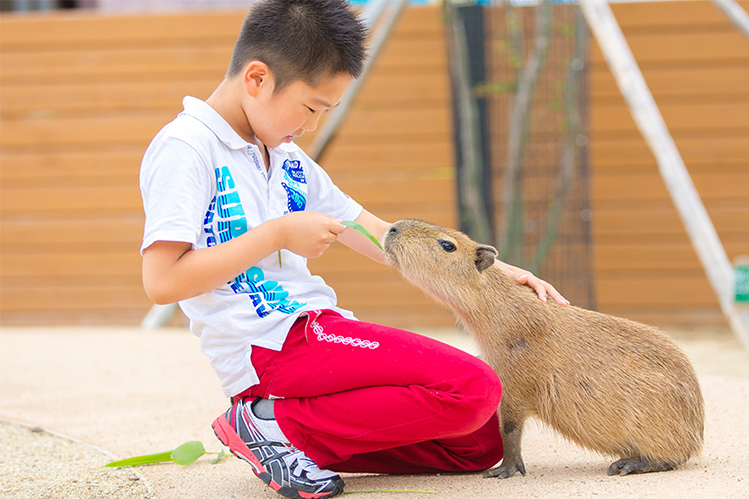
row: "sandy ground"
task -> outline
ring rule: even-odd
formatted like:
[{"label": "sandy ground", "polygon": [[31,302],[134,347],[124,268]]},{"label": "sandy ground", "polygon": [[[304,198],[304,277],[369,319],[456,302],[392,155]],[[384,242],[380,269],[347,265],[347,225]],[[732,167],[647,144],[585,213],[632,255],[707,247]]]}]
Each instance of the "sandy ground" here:
[{"label": "sandy ground", "polygon": [[[0,329],[0,420],[0,474],[0,498],[130,498],[175,499],[235,498],[269,499],[279,497],[253,476],[248,465],[232,457],[213,465],[207,455],[191,466],[157,465],[118,470],[100,467],[111,459],[164,451],[190,440],[201,440],[209,451],[221,449],[210,428],[211,421],[227,407],[228,402],[221,394],[215,376],[199,350],[197,339],[181,328],[148,332],[133,328],[6,328]],[[693,330],[668,330],[696,364],[706,403],[707,419],[704,455],[673,472],[610,478],[605,473],[610,460],[579,448],[539,424],[530,424],[522,442],[528,474],[506,480],[484,479],[478,474],[407,475],[345,475],[346,491],[394,489],[426,489],[435,493],[391,493],[350,494],[369,499],[392,498],[442,498],[449,499],[606,497],[668,498],[749,497],[749,352],[724,329]],[[474,353],[475,348],[467,337],[455,331],[422,331]]]}]

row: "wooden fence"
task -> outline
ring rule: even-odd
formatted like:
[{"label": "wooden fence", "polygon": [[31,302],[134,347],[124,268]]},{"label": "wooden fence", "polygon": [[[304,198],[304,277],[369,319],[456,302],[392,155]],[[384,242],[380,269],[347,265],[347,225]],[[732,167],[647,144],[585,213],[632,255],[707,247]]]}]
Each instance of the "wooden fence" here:
[{"label": "wooden fence", "polygon": [[[0,189],[0,323],[5,324],[137,323],[151,306],[141,287],[139,250],[143,218],[138,187],[139,162],[151,137],[180,111],[183,94],[206,98],[223,76],[244,13],[215,13],[110,17],[86,13],[43,15],[0,15]],[[618,4],[613,7],[730,255],[749,254],[749,44],[708,1]],[[349,195],[386,220],[414,217],[452,226],[456,225],[452,138],[446,53],[440,10],[435,7],[408,7],[365,83],[348,119],[320,162]],[[592,42],[591,161],[596,280],[600,310],[654,322],[722,322],[718,305],[659,177],[653,159],[637,131],[596,46]],[[373,263],[336,244],[321,258],[309,262],[338,292],[340,304],[355,311],[360,318],[405,327],[452,325],[452,316],[403,281],[396,272]]]},{"label": "wooden fence", "polygon": [[[616,4],[612,7],[631,48],[730,258],[749,253],[749,41],[736,30],[710,1]],[[597,46],[592,44],[591,154],[593,219],[596,279],[600,310],[655,323],[679,323],[724,322],[717,301],[658,172],[654,158],[636,127]],[[743,1],[740,6],[749,10],[749,2]]]}]

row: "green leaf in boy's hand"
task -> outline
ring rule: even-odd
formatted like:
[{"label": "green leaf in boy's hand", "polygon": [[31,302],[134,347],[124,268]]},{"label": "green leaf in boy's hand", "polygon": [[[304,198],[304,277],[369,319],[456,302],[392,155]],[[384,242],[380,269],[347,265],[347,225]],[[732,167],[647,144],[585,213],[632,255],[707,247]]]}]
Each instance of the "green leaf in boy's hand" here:
[{"label": "green leaf in boy's hand", "polygon": [[383,249],[380,243],[367,229],[357,222],[353,221],[341,221],[342,225],[349,227],[359,232],[370,239],[380,250],[384,250]]},{"label": "green leaf in boy's hand", "polygon": [[191,441],[183,444],[176,448],[171,454],[171,460],[177,464],[182,465],[188,465],[194,462],[199,458],[206,453],[204,446],[200,441]]}]

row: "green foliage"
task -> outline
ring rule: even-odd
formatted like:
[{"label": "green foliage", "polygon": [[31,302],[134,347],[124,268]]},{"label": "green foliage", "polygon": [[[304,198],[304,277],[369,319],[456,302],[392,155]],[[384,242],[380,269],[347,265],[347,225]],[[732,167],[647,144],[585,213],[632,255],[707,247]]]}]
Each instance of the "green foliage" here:
[{"label": "green foliage", "polygon": [[191,441],[183,444],[176,448],[171,454],[172,461],[180,465],[186,465],[191,464],[197,460],[200,457],[206,453],[205,449],[202,443],[198,441]]},{"label": "green foliage", "polygon": [[217,454],[217,457],[213,459],[211,463],[215,464],[221,459],[229,455],[223,448],[220,452],[207,452],[201,441],[189,441],[179,446],[174,450],[139,456],[113,461],[103,466],[106,467],[125,467],[170,462],[180,465],[188,465],[194,463],[197,459],[206,454]]},{"label": "green foliage", "polygon": [[438,492],[431,490],[402,489],[391,489],[389,490],[363,490],[349,491],[343,492],[343,495],[352,494],[377,493],[412,493],[433,494]]},{"label": "green foliage", "polygon": [[347,227],[349,227],[359,232],[370,239],[381,251],[383,249],[379,241],[365,228],[360,224],[356,222],[352,221],[342,221],[342,224]]}]

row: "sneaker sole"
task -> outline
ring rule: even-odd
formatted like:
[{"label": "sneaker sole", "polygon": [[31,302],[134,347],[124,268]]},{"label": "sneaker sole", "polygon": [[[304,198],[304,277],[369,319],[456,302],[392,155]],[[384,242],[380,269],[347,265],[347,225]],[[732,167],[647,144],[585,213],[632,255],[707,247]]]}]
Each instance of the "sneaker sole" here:
[{"label": "sneaker sole", "polygon": [[302,492],[286,487],[280,485],[274,481],[263,465],[259,462],[254,454],[241,439],[234,429],[224,416],[220,416],[212,423],[212,427],[217,438],[221,441],[224,446],[228,447],[232,454],[250,464],[255,475],[279,494],[290,499],[318,499],[335,496],[342,492],[343,488],[334,492],[318,494]]}]

